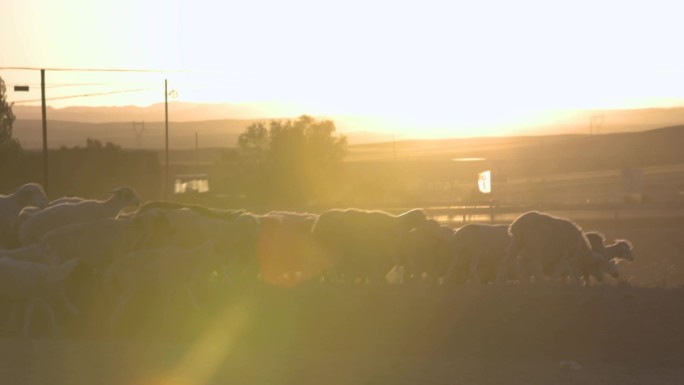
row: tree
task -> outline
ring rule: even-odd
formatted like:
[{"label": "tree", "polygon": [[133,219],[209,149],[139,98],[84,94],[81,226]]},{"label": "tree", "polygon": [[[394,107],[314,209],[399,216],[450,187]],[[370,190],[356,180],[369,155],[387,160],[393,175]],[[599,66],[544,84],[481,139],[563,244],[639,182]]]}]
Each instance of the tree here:
[{"label": "tree", "polygon": [[7,103],[6,86],[4,81],[0,76],[0,151],[15,150],[20,148],[20,145],[17,139],[13,137],[12,132],[13,128],[13,124],[16,118],[12,110],[13,103]]},{"label": "tree", "polygon": [[13,137],[13,124],[16,118],[12,110],[13,103],[7,103],[6,86],[4,81],[0,76],[0,181],[1,179],[0,188],[3,190],[14,187],[24,182],[25,174],[24,170],[25,164],[21,161],[23,153],[19,141]]},{"label": "tree", "polygon": [[347,140],[344,135],[336,136],[334,122],[328,120],[318,121],[308,115],[303,115],[293,121],[271,121],[266,129],[265,123],[256,123],[249,126],[244,133],[239,136],[238,143],[247,167],[251,167],[253,177],[247,192],[252,195],[273,203],[299,204],[332,199],[336,190],[335,184],[339,174],[341,164],[346,154]]}]

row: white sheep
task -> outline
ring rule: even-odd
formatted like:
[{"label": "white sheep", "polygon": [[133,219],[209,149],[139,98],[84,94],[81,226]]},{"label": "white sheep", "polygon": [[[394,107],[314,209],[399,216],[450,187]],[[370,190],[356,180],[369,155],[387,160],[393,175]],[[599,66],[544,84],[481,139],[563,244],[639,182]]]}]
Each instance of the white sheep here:
[{"label": "white sheep", "polygon": [[141,248],[158,246],[168,238],[169,234],[175,231],[165,213],[158,210],[151,210],[142,215],[126,219],[106,218],[84,223],[79,223],[61,227],[50,231],[41,238],[39,244],[46,254],[47,262],[54,263],[61,263],[76,258],[80,259],[85,265],[101,272],[115,259]]},{"label": "white sheep", "polygon": [[24,185],[9,195],[0,195],[0,246],[5,247],[14,247],[17,242],[13,242],[8,238],[12,236],[15,225],[18,220],[19,214],[23,208],[28,206],[43,207],[47,204],[48,199],[42,186],[36,183],[29,183]]},{"label": "white sheep", "polygon": [[0,259],[0,295],[13,300],[24,300],[29,303],[24,317],[23,328],[23,336],[28,337],[32,315],[36,305],[42,307],[46,312],[50,320],[53,335],[59,334],[59,329],[54,311],[49,301],[56,297],[61,297],[69,310],[73,313],[78,313],[65,296],[65,283],[68,277],[79,264],[77,259],[68,262],[57,266],[52,266],[40,263],[19,260],[5,257]]},{"label": "white sheep", "polygon": [[132,189],[128,187],[122,187],[113,191],[112,195],[109,199],[104,201],[98,200],[87,200],[71,203],[64,203],[46,208],[28,218],[19,228],[19,239],[22,245],[26,246],[39,241],[42,236],[51,230],[67,225],[86,222],[111,217],[116,217],[122,209],[128,206],[135,206],[139,205],[140,199],[137,193]]},{"label": "white sheep", "polygon": [[192,291],[192,287],[201,277],[203,272],[217,267],[222,262],[222,257],[214,242],[210,241],[199,246],[188,249],[172,246],[136,251],[114,261],[105,272],[103,279],[103,284],[113,296],[115,304],[110,321],[112,330],[118,324],[126,306],[137,293],[144,289],[160,289],[165,298],[163,314],[163,322],[167,321],[169,305],[175,293],[179,290],[184,291],[194,308],[199,309],[198,303]]},{"label": "white sheep", "polygon": [[465,281],[470,277],[471,282],[477,284],[484,282],[495,282],[499,266],[505,258],[511,237],[508,232],[508,225],[498,225],[474,223],[465,225],[454,232],[451,242],[452,258],[445,275],[445,283],[453,282],[455,278]]},{"label": "white sheep", "polygon": [[[589,284],[589,278],[596,263],[602,261],[592,252],[589,242],[580,227],[570,220],[535,211],[531,211],[523,214],[513,221],[509,227],[511,238],[506,257],[501,263],[498,275],[498,281],[502,282],[506,276],[507,266],[520,256],[519,262],[531,269],[535,282],[543,282],[546,276],[551,276],[555,279],[563,278],[569,275],[571,282],[575,284],[579,282],[578,276],[584,277],[585,284]],[[519,280],[524,281],[525,277],[518,273]]]},{"label": "white sheep", "polygon": [[394,215],[380,211],[370,211],[355,209],[349,209],[344,210],[334,209],[321,213],[311,231],[319,249],[321,261],[330,266],[331,280],[338,280],[343,277],[348,283],[359,279],[373,283],[383,283],[387,272],[394,266],[400,263],[398,257],[400,241],[412,229],[420,226],[427,221],[424,211],[417,209],[411,210],[399,215]]}]

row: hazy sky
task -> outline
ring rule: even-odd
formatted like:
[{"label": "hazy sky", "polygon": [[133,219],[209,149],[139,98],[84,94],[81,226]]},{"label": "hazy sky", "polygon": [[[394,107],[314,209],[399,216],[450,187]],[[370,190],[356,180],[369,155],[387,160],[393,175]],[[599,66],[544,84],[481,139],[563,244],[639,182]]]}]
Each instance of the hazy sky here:
[{"label": "hazy sky", "polygon": [[[518,120],[549,109],[684,105],[684,54],[681,21],[684,5],[681,1],[522,0],[512,1],[355,1],[248,0],[243,1],[167,0],[162,1],[24,0],[2,0],[0,67],[95,68],[185,70],[167,73],[47,72],[48,97],[147,89],[143,91],[48,101],[51,106],[86,105],[147,105],[163,101],[163,78],[179,93],[179,100],[225,102],[280,101],[303,106],[293,114],[365,114],[390,117],[396,121],[426,127],[478,127]],[[31,93],[8,93],[11,101],[39,99],[39,71],[0,71],[7,84],[31,84]]]}]

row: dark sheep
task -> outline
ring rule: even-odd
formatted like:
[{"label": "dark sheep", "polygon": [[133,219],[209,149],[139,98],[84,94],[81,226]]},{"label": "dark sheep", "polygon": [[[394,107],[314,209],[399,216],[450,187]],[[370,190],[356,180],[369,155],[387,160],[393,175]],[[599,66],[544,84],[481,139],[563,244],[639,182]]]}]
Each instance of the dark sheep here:
[{"label": "dark sheep", "polygon": [[326,260],[331,267],[330,275],[333,280],[343,279],[348,282],[359,279],[373,283],[380,283],[384,281],[385,274],[394,266],[399,264],[398,253],[400,242],[411,230],[424,224],[427,220],[424,211],[417,209],[411,210],[401,214],[395,215],[380,211],[368,211],[356,209],[334,209],[323,212],[316,221],[312,229],[314,239],[320,249],[321,259]]}]

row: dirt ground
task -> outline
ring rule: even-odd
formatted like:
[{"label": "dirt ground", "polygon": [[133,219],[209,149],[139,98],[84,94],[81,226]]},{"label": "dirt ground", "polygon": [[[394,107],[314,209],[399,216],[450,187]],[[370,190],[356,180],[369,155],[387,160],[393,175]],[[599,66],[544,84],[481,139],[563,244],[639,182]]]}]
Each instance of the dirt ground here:
[{"label": "dirt ground", "polygon": [[607,238],[628,238],[635,244],[636,262],[620,266],[625,282],[586,288],[550,286],[441,286],[413,285],[376,287],[367,285],[324,285],[311,283],[292,288],[257,285],[230,288],[205,297],[200,311],[195,311],[182,298],[173,302],[170,323],[161,322],[159,306],[141,299],[117,334],[104,333],[101,300],[75,319],[58,310],[64,331],[60,338],[51,338],[38,311],[32,339],[24,339],[7,332],[0,340],[0,383],[5,384],[454,384],[544,384],[683,384],[684,378],[684,278],[681,254],[684,228],[679,221],[651,223],[581,223],[584,228],[603,231]]}]

